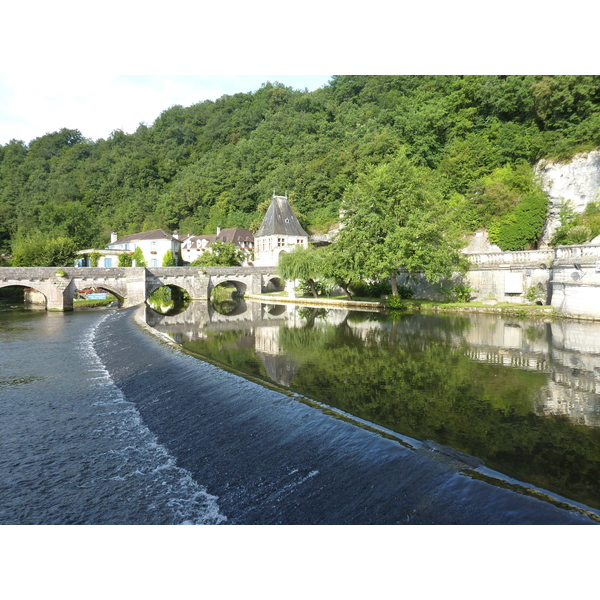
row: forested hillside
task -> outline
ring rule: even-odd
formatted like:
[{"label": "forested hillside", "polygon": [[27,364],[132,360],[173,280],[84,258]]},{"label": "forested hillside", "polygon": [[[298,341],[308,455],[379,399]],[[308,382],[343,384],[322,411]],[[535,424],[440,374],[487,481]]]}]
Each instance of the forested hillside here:
[{"label": "forested hillside", "polygon": [[[309,93],[269,83],[252,93],[240,93],[187,107],[175,106],[164,111],[151,126],[141,125],[133,135],[116,130],[108,139],[87,140],[76,130],[63,129],[27,142],[14,140],[0,148],[0,253],[17,252],[20,244],[64,244],[80,248],[106,245],[112,229],[121,235],[158,228],[198,233],[214,233],[216,227],[249,227],[259,216],[258,207],[275,193],[289,195],[311,232],[323,232],[336,220],[344,192],[370,170],[404,155],[426,175],[464,232],[484,226],[508,249],[536,244],[531,232],[545,213],[545,199],[533,182],[532,163],[543,157],[563,158],[600,145],[600,76],[334,76],[326,87]],[[531,221],[526,232],[515,232],[511,224]]]}]

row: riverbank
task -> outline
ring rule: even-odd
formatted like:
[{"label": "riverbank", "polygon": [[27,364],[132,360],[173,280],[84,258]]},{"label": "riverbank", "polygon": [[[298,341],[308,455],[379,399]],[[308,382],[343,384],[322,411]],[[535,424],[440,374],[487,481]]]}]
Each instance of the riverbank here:
[{"label": "riverbank", "polygon": [[[403,300],[404,310],[412,312],[457,312],[484,313],[536,318],[571,318],[556,312],[552,306],[529,305],[521,305],[504,303],[491,306],[480,303],[438,303],[428,300],[411,300]],[[244,298],[277,304],[297,304],[317,308],[338,308],[356,310],[391,310],[385,301],[376,299],[370,300],[364,299],[353,301],[338,298],[316,298],[310,297],[290,298],[284,295],[272,294],[246,294]],[[580,317],[584,320],[600,320],[589,317]]]}]

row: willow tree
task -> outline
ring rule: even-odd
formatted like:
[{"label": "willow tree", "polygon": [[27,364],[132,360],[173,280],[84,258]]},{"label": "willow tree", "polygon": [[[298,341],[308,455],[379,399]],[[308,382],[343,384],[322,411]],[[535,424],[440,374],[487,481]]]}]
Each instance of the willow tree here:
[{"label": "willow tree", "polygon": [[306,247],[297,244],[291,252],[282,252],[279,256],[279,261],[277,269],[279,275],[286,280],[301,280],[306,282],[310,288],[314,298],[318,298],[318,294],[315,284],[315,280],[324,275],[324,270],[322,252],[311,246]]},{"label": "willow tree", "polygon": [[358,177],[356,183],[345,192],[342,204],[342,227],[335,242],[339,252],[345,256],[347,270],[352,271],[357,279],[380,279],[390,277],[393,295],[398,295],[396,276],[400,268],[410,274],[422,273],[428,281],[433,282],[451,276],[452,272],[465,270],[460,252],[461,242],[453,217],[444,204],[443,199],[429,169],[416,166],[400,150],[390,162],[371,167],[367,172]]}]

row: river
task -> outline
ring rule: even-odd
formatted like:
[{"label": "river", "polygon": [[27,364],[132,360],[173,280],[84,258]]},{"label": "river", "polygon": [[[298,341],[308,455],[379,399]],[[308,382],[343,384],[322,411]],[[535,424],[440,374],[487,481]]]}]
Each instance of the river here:
[{"label": "river", "polygon": [[193,301],[185,312],[166,317],[149,308],[76,310],[70,313],[50,313],[5,305],[0,312],[0,524],[585,524],[600,521],[600,398],[596,391],[600,362],[600,324],[568,321],[536,322],[487,316],[391,315],[244,302],[218,307]]}]

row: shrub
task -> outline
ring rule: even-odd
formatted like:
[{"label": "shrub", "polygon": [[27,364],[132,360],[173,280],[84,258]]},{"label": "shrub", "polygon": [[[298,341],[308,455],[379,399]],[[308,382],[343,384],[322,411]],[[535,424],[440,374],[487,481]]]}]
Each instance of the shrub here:
[{"label": "shrub", "polygon": [[538,284],[528,288],[523,295],[529,303],[540,303],[545,298],[546,294],[546,290],[542,284]]},{"label": "shrub", "polygon": [[542,232],[546,217],[548,199],[540,190],[523,196],[518,206],[504,216],[490,227],[489,232],[490,241],[496,244],[503,250],[515,251],[522,250],[535,244]]},{"label": "shrub", "polygon": [[145,260],[144,261],[144,256],[142,251],[140,247],[137,247],[133,253],[132,258],[135,262],[137,267],[147,267],[147,264]]},{"label": "shrub", "polygon": [[168,250],[165,254],[162,262],[162,266],[165,267],[172,267],[177,265],[176,260],[172,250]]},{"label": "shrub", "polygon": [[588,241],[592,238],[592,230],[585,225],[576,225],[569,229],[567,233],[567,244],[571,244],[575,245],[582,244]]},{"label": "shrub", "polygon": [[389,296],[387,300],[387,306],[392,309],[399,310],[405,310],[407,307],[403,300],[400,296]]},{"label": "shrub", "polygon": [[131,253],[127,253],[123,254],[118,255],[118,266],[121,267],[130,267],[132,266],[133,258],[133,254]]},{"label": "shrub", "polygon": [[412,289],[407,286],[403,285],[399,286],[398,287],[398,296],[402,299],[411,299],[414,295],[414,293]]}]

